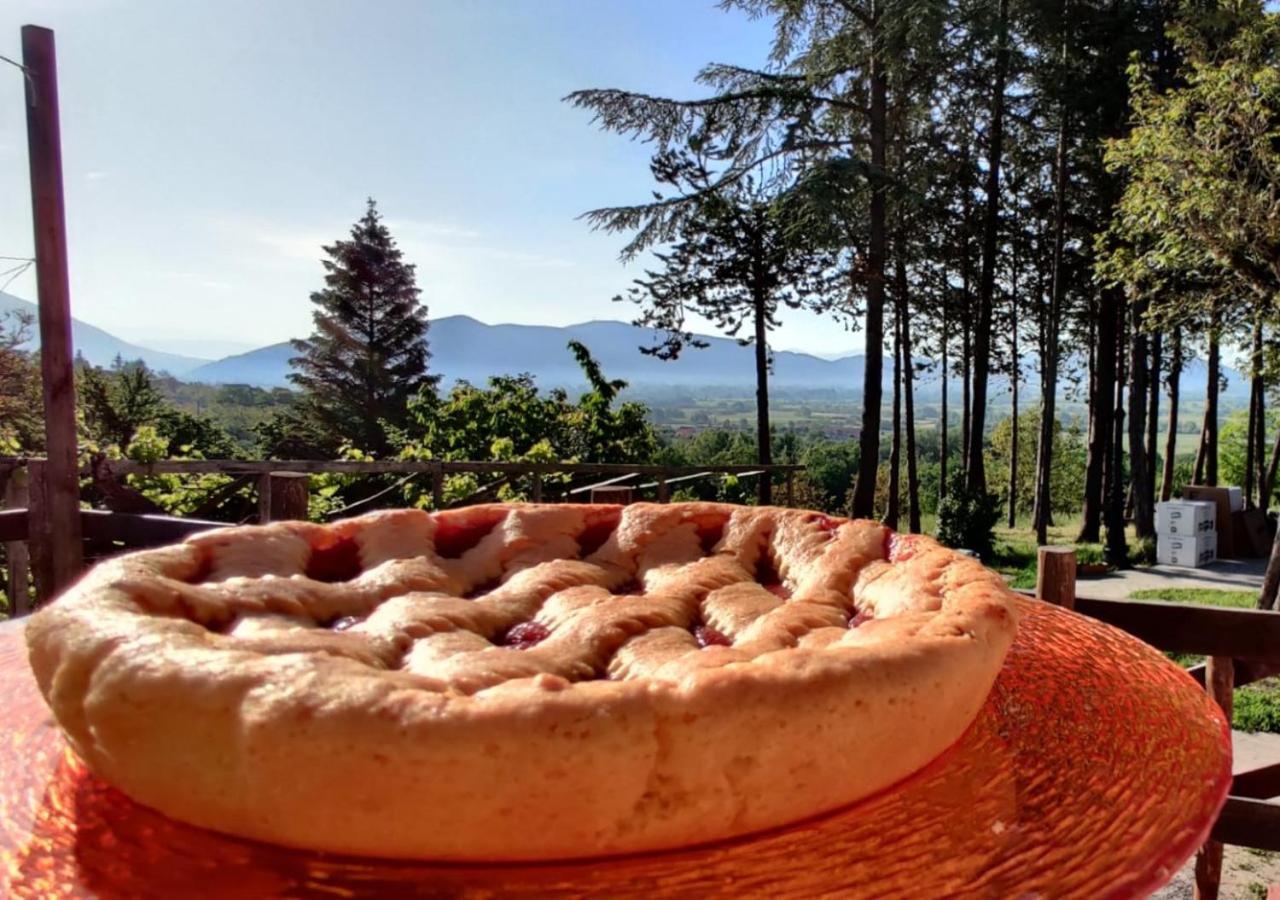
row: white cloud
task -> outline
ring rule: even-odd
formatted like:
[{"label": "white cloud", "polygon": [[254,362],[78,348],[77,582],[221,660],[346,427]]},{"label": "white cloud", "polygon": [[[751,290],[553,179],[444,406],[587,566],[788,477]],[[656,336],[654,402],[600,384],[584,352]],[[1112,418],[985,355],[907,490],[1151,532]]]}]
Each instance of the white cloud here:
[{"label": "white cloud", "polygon": [[100,181],[109,177],[111,173],[101,170],[89,170],[84,173],[85,180],[90,181]]}]

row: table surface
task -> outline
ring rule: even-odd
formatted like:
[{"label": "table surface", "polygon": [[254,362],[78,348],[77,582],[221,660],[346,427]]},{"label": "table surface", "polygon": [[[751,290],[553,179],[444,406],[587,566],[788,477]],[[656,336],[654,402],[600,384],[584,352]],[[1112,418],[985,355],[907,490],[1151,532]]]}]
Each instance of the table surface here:
[{"label": "table surface", "polygon": [[199,892],[216,897],[385,896],[390,894],[501,895],[811,895],[836,892],[846,896],[1140,897],[1167,881],[1204,840],[1230,785],[1230,732],[1218,708],[1188,676],[1145,644],[1101,623],[1043,604],[1022,600],[1024,617],[1014,645],[983,712],[957,745],[923,771],[879,797],[785,828],[723,843],[662,854],[539,865],[451,865],[378,861],[313,854],[236,839],[180,824],[134,803],[87,772],[66,747],[30,676],[18,622],[0,625],[0,733],[7,745],[0,754],[0,894],[6,896],[167,897]]}]

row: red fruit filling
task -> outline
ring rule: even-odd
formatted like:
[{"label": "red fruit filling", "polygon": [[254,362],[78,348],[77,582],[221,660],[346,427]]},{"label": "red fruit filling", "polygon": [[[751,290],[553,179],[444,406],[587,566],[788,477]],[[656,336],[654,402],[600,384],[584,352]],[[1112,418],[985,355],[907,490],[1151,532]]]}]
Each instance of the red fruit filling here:
[{"label": "red fruit filling", "polygon": [[444,558],[458,558],[474,547],[495,528],[505,515],[499,509],[487,515],[473,513],[456,516],[438,518],[434,541],[436,554]]},{"label": "red fruit filling", "polygon": [[731,642],[729,638],[717,630],[709,626],[703,625],[698,625],[693,630],[693,634],[700,648],[704,649],[710,646],[730,646]]},{"label": "red fruit filling", "polygon": [[352,537],[344,536],[337,538],[330,543],[312,547],[305,571],[307,577],[320,582],[337,582],[351,580],[361,573],[361,564],[358,544]]},{"label": "red fruit filling", "polygon": [[886,533],[885,544],[885,551],[886,557],[891,563],[908,559],[915,553],[919,543],[917,535],[902,535],[892,531]]},{"label": "red fruit filling", "polygon": [[856,628],[868,621],[873,617],[863,612],[859,612],[850,619],[848,626],[851,629]]},{"label": "red fruit filling", "polygon": [[501,640],[502,644],[508,647],[522,650],[531,648],[547,638],[550,634],[549,628],[541,623],[534,621],[529,621],[517,625],[508,630]]},{"label": "red fruit filling", "polygon": [[781,599],[785,600],[791,598],[791,591],[786,585],[782,583],[782,579],[776,568],[770,555],[767,551],[762,551],[757,563],[755,576],[757,582],[768,591]]},{"label": "red fruit filling", "polygon": [[703,554],[711,555],[716,545],[721,541],[727,520],[722,518],[714,521],[699,520],[696,524],[697,531]]},{"label": "red fruit filling", "polygon": [[616,512],[588,526],[577,538],[580,549],[579,554],[581,558],[589,557],[607,542],[618,526],[620,519],[620,512]]},{"label": "red fruit filling", "polygon": [[814,517],[812,521],[817,524],[820,530],[826,532],[828,539],[834,539],[839,528],[845,522],[843,520],[820,514]]}]

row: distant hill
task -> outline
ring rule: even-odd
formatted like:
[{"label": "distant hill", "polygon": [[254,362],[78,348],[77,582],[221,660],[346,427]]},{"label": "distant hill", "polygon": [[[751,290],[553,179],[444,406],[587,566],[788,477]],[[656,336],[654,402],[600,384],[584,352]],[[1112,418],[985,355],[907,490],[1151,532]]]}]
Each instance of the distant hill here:
[{"label": "distant hill", "polygon": [[[102,330],[73,317],[72,336],[75,349],[94,365],[109,366],[117,355],[127,360],[141,359],[153,370],[167,372],[175,377],[184,378],[194,369],[204,364],[207,360],[153,350],[120,339]],[[13,311],[28,312],[35,318],[37,312],[36,304],[0,291],[0,315]],[[24,346],[28,349],[34,349],[39,346],[38,323],[33,320],[30,341]]]},{"label": "distant hill", "polygon": [[[609,377],[626,379],[637,394],[665,387],[685,391],[704,387],[750,394],[754,391],[754,349],[722,337],[701,335],[709,345],[706,349],[686,349],[677,361],[665,361],[640,353],[638,347],[654,344],[653,332],[619,321],[595,321],[563,327],[502,324],[490,325],[460,314],[433,320],[429,334],[432,372],[442,373],[446,385],[461,379],[482,385],[491,375],[532,373],[543,387],[579,387],[585,382],[566,345],[573,338],[587,345]],[[73,338],[77,350],[96,365],[109,365],[116,356],[143,360],[152,368],[192,382],[255,385],[265,387],[288,386],[289,360],[295,353],[287,341],[212,361],[159,351],[127,342],[82,321],[73,320]],[[865,362],[861,354],[828,359],[801,352],[775,352],[770,387],[782,390],[838,391],[853,398],[860,394]],[[1207,366],[1195,359],[1185,368],[1181,384],[1184,403],[1203,397]],[[1248,383],[1236,370],[1223,368],[1228,383],[1223,399],[1248,397]],[[920,379],[916,395],[922,403],[939,399],[938,377],[930,372]],[[0,292],[0,315],[9,309],[36,313],[35,304]],[[1037,382],[1033,371],[1023,378],[1022,400],[1026,406],[1037,401]],[[997,375],[989,387],[993,401],[1008,393],[1007,379]],[[883,385],[887,404],[892,386],[891,356],[887,351]],[[950,393],[958,403],[960,384],[954,379]]]},{"label": "distant hill", "polygon": [[[447,382],[465,380],[482,385],[490,375],[532,373],[543,386],[575,386],[583,383],[583,377],[566,345],[573,338],[585,344],[599,361],[608,377],[626,379],[636,388],[648,385],[679,386],[752,386],[754,382],[753,350],[730,339],[706,336],[709,348],[686,350],[678,360],[669,362],[639,353],[638,347],[654,343],[651,331],[617,321],[596,321],[571,326],[487,325],[467,316],[451,316],[433,320],[429,334],[432,371],[441,373]],[[287,385],[288,359],[295,354],[288,343],[280,343],[203,365],[188,374],[190,380],[214,383],[242,382],[266,386]],[[775,354],[772,384],[783,387],[846,388],[861,383],[864,358],[855,355],[831,361],[803,353],[781,352]]]}]

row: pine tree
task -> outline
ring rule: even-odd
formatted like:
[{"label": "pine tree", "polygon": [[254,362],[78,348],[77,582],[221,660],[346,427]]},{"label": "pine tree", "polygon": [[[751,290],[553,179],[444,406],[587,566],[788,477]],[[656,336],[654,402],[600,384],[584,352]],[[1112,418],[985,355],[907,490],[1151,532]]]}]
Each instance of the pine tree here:
[{"label": "pine tree", "polygon": [[351,229],[350,238],[324,247],[325,288],[312,294],[314,329],[311,339],[292,342],[299,355],[290,360],[294,370],[288,378],[303,391],[297,415],[307,430],[331,451],[344,441],[375,454],[389,450],[388,426],[401,427],[406,422],[408,401],[423,388],[433,388],[439,376],[427,376],[427,312],[420,302],[414,266],[403,261],[402,254],[371,200],[365,214]]}]

